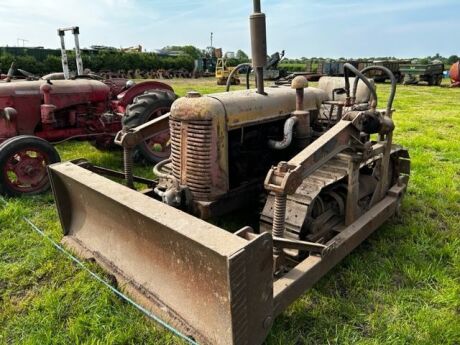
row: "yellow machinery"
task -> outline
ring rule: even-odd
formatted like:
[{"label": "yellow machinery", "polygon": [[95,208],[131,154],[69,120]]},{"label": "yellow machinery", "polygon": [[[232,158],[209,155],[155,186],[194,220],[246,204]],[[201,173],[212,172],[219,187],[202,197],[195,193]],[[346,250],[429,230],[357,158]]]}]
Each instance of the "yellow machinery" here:
[{"label": "yellow machinery", "polygon": [[[231,72],[233,71],[234,67],[228,67],[227,64],[227,60],[224,58],[218,58],[217,60],[215,76],[217,81],[218,86],[219,85],[226,85],[227,80]],[[236,73],[234,73],[231,79],[231,85],[239,85],[240,83],[240,79],[237,71]]]}]

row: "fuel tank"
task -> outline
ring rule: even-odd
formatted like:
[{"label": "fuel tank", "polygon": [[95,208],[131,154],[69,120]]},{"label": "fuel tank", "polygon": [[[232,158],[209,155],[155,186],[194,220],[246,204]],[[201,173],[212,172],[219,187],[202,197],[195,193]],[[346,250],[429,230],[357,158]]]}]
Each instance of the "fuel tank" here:
[{"label": "fuel tank", "polygon": [[50,89],[51,103],[58,108],[64,108],[73,105],[83,103],[95,103],[108,101],[110,92],[109,86],[99,81],[82,79],[80,80],[58,80],[52,81],[51,87]]},{"label": "fuel tank", "polygon": [[65,97],[70,94],[75,95],[80,99],[91,102],[98,102],[106,100],[109,94],[109,87],[105,84],[99,81],[93,80],[55,80],[48,82],[46,80],[30,81],[20,81],[12,83],[0,83],[0,107],[3,106],[4,99],[15,99],[19,101],[22,97],[27,97],[31,96],[42,99],[43,95],[41,91],[41,86],[48,83],[50,85],[51,89],[50,93],[52,96]]}]

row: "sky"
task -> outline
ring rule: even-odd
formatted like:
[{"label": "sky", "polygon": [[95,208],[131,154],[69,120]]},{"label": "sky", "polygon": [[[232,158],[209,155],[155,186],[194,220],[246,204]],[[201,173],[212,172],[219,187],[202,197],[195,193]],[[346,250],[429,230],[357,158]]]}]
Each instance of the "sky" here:
[{"label": "sky", "polygon": [[[210,32],[214,32],[214,47],[222,47],[224,51],[234,51],[241,49],[250,55],[250,45],[248,16],[252,11],[252,0],[34,0],[0,0],[0,46],[14,46],[23,44],[17,38],[26,39],[25,46],[42,46],[55,49],[59,46],[58,27],[80,26],[80,46],[103,45],[118,47],[126,47],[140,44],[149,51],[171,45],[194,45],[202,49],[210,45]],[[314,57],[375,57],[380,56],[421,57],[438,53],[444,56],[460,55],[460,47],[458,43],[458,15],[460,7],[460,0],[262,0],[262,10],[267,16],[268,54],[285,49],[287,58]],[[74,46],[69,34],[66,41],[69,48]]]}]

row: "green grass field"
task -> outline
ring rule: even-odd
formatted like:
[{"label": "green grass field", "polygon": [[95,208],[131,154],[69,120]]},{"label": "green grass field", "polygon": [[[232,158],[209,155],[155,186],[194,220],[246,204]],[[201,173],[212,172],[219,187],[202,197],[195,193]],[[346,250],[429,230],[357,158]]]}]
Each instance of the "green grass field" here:
[{"label": "green grass field", "polygon": [[[412,174],[401,217],[390,220],[277,319],[267,340],[267,344],[460,344],[460,89],[419,86],[399,86],[395,103],[395,141],[409,148],[412,162]],[[7,199],[7,206],[0,205],[0,344],[177,344],[180,340],[148,319],[136,309],[122,300],[59,252],[31,229],[22,217],[27,216],[50,237],[58,242],[62,236],[52,194],[24,199]],[[68,142],[57,147],[64,160],[85,157],[96,164],[121,169],[122,163],[121,152],[99,152],[86,142]],[[170,82],[180,96],[192,89],[205,93],[222,90],[211,80],[175,80]],[[378,85],[380,100],[384,100],[389,91],[388,85]],[[138,166],[135,173],[150,176],[151,168]],[[91,269],[105,276],[95,264],[87,263]]]}]

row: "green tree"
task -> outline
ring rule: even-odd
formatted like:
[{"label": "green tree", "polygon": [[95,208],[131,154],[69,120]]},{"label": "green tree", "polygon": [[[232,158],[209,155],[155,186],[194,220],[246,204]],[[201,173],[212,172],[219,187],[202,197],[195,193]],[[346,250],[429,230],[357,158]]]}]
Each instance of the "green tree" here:
[{"label": "green tree", "polygon": [[449,64],[453,64],[460,60],[459,56],[455,55],[451,55],[447,60],[447,61]]},{"label": "green tree", "polygon": [[247,62],[249,62],[249,58],[247,54],[243,51],[240,49],[236,52],[235,56],[237,60],[239,60],[240,63]]}]

